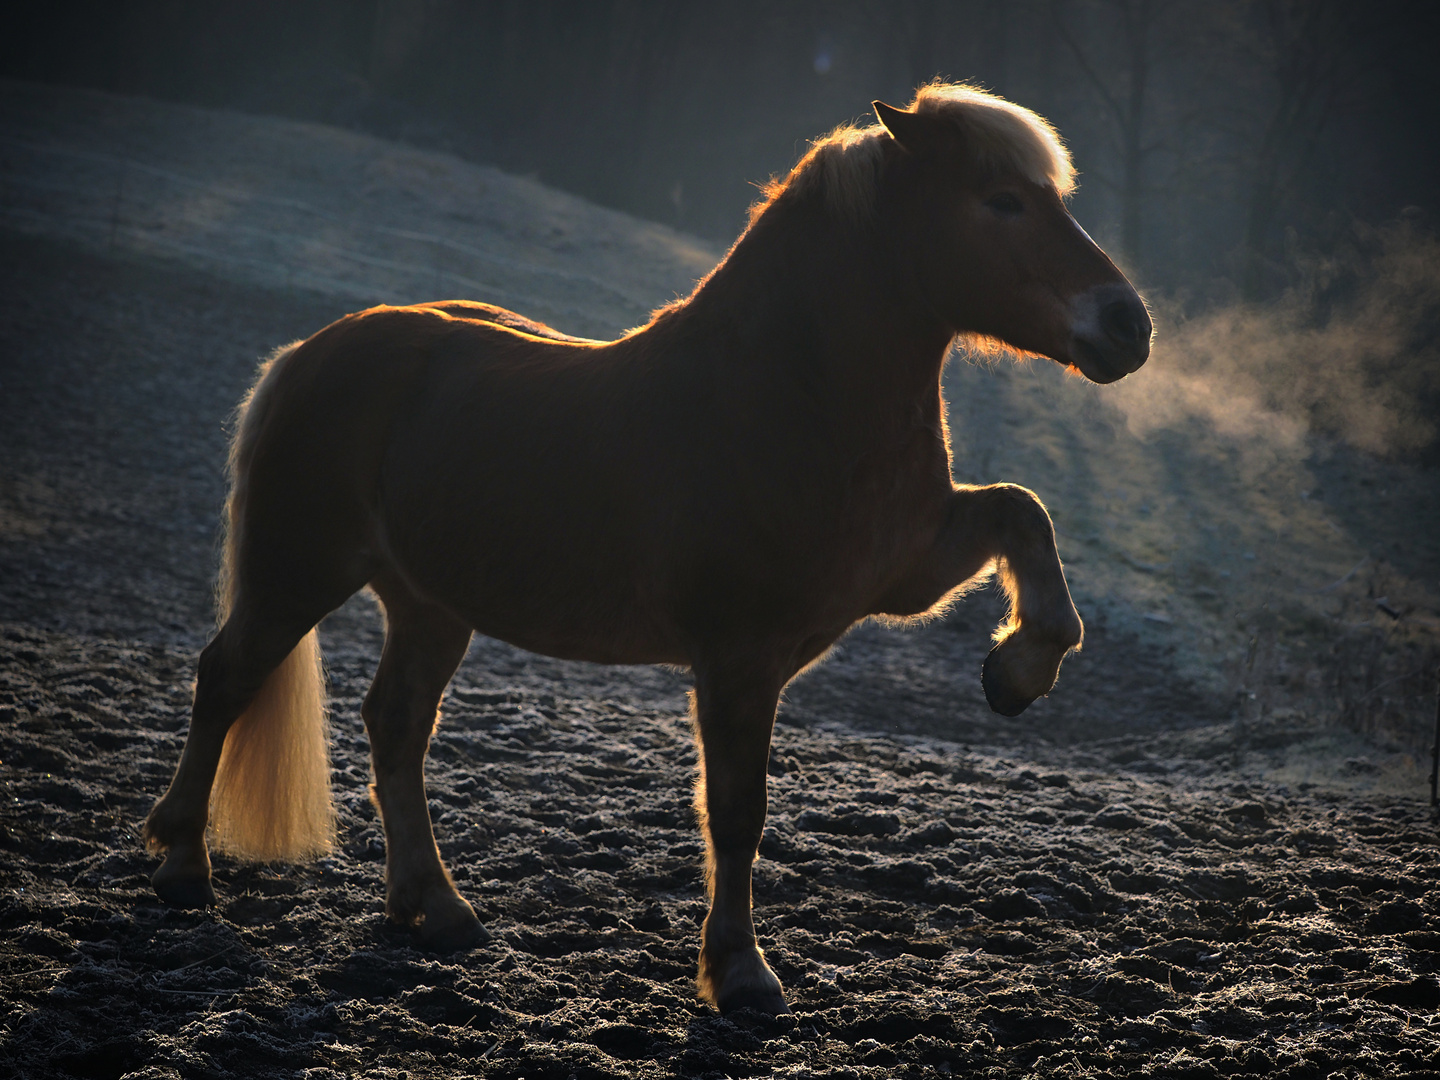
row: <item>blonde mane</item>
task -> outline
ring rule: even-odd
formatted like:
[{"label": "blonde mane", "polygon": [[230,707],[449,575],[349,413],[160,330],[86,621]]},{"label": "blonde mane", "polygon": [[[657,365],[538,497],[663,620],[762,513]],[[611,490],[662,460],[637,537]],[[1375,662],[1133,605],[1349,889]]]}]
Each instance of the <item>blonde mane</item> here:
[{"label": "blonde mane", "polygon": [[[1035,183],[1052,186],[1063,199],[1075,188],[1075,172],[1068,149],[1052,126],[1035,112],[971,85],[936,82],[921,87],[908,108],[917,114],[948,120],[964,130],[978,166],[987,171],[1012,171]],[[865,221],[873,209],[880,169],[889,134],[879,123],[862,127],[846,123],[816,141],[786,177],[773,179],[761,189],[762,198],[750,209],[751,224],[784,193],[820,193],[833,213],[852,221]]]}]

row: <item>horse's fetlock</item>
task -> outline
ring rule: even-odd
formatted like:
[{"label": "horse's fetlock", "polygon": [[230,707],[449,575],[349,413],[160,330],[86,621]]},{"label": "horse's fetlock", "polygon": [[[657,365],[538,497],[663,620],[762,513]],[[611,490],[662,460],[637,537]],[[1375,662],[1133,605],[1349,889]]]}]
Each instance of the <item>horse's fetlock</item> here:
[{"label": "horse's fetlock", "polygon": [[[141,832],[148,851],[153,854],[163,854],[173,846],[183,842],[187,834],[196,830],[187,828],[168,795],[157,802],[150,812],[142,826]],[[204,823],[202,820],[200,827],[203,834]]]},{"label": "horse's fetlock", "polygon": [[704,1001],[712,1005],[716,1005],[719,986],[715,966],[711,959],[707,950],[702,948],[700,955],[696,980],[697,995]]},{"label": "horse's fetlock", "polygon": [[161,855],[169,848],[171,840],[160,816],[160,808],[158,804],[151,811],[144,822],[141,829],[141,835],[147,850],[152,854]]},{"label": "horse's fetlock", "polygon": [[157,896],[171,906],[190,909],[214,906],[216,899],[211,882],[211,864],[203,837],[198,840],[186,840],[172,836],[164,852],[164,859],[150,879]]},{"label": "horse's fetlock", "polygon": [[1072,609],[1064,626],[1058,637],[1060,643],[1067,653],[1072,650],[1079,648],[1083,641],[1084,633],[1083,623],[1078,614]]},{"label": "horse's fetlock", "polygon": [[386,899],[386,913],[388,918],[397,924],[414,927],[419,925],[423,915],[424,894],[422,889],[414,884],[398,885],[392,884],[387,888]]},{"label": "horse's fetlock", "polygon": [[157,830],[152,828],[148,822],[142,828],[142,836],[146,850],[150,855],[161,856],[168,851],[171,845],[170,840]]},{"label": "horse's fetlock", "polygon": [[472,908],[459,894],[452,882],[442,869],[438,874],[415,875],[402,879],[401,875],[392,873],[387,887],[386,912],[392,921],[414,927],[423,926],[426,921],[437,916],[443,917],[452,910],[462,908],[474,915]]},{"label": "horse's fetlock", "polygon": [[433,893],[424,902],[418,924],[419,937],[428,947],[442,951],[451,951],[477,944],[490,936],[467,901],[451,888],[443,894]]}]

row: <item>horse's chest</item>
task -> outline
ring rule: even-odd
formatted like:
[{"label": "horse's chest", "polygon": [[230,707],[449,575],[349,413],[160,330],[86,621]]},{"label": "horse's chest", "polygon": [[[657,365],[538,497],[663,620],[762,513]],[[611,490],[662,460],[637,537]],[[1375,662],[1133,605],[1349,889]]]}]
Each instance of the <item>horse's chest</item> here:
[{"label": "horse's chest", "polygon": [[884,579],[933,544],[952,487],[945,444],[928,426],[914,428],[892,446],[860,457],[851,469],[837,537],[844,550],[838,553],[853,569],[852,573],[866,585],[875,579]]}]

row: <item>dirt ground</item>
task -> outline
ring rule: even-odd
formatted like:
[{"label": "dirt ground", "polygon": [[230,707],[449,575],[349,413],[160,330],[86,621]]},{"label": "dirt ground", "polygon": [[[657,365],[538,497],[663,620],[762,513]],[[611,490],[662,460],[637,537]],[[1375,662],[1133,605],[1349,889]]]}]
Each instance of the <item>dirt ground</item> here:
[{"label": "dirt ground", "polygon": [[[282,142],[301,127],[6,86],[0,99],[0,637],[0,1072],[19,1077],[485,1077],[1440,1076],[1440,845],[1422,790],[1413,705],[1393,696],[1427,645],[1437,560],[1432,504],[1395,508],[1397,493],[1435,494],[1433,475],[1336,452],[1272,469],[1266,481],[1284,493],[1301,470],[1325,492],[1324,528],[1305,527],[1317,496],[1284,519],[1296,536],[1287,558],[1220,513],[1225,478],[1210,468],[1167,502],[1134,463],[1101,500],[1041,475],[1054,448],[1107,431],[1115,454],[1144,455],[1089,403],[1062,429],[1034,418],[1073,390],[1037,371],[964,369],[951,376],[960,476],[1027,481],[1052,503],[1088,632],[1054,694],[1011,722],[988,713],[977,681],[997,600],[980,592],[942,621],[905,633],[862,626],[787,695],[770,766],[771,817],[756,870],[757,922],[767,956],[789,991],[792,1017],[719,1016],[695,999],[693,979],[703,901],[683,673],[557,662],[477,639],[449,694],[427,773],[441,851],[494,938],[461,956],[428,955],[383,919],[383,854],[358,711],[381,641],[373,604],[357,597],[321,628],[331,683],[340,851],[306,867],[216,864],[217,909],[179,913],[154,900],[137,825],[167,782],[182,745],[195,655],[207,635],[227,418],[263,353],[407,282],[397,253],[366,247],[376,279],[314,271],[294,233],[296,268],[279,281],[224,246],[261,233],[237,211],[168,249],[103,213],[86,225],[75,198],[100,198],[70,166],[36,182],[46,132],[71,152],[161,160],[154,135],[199,125],[247,161],[236,124]],[[697,272],[698,248],[663,231],[629,249],[624,219],[540,191],[537,214],[569,214],[580,274],[519,276],[535,312],[581,333],[621,326]],[[1359,545],[1369,564],[1330,591],[1297,593],[1345,574],[1357,521],[1383,531],[1387,548]],[[1392,701],[1368,730],[1315,706],[1341,691],[1362,705]],[[1316,641],[1368,647],[1384,629],[1387,652],[1370,653],[1364,681]],[[1219,539],[1188,557],[1184,513],[1205,515]],[[391,175],[412,176],[433,157],[388,147]],[[518,237],[506,258],[527,259],[523,210],[493,219]],[[332,220],[324,260],[361,247]],[[1175,438],[1154,455],[1174,475]],[[379,153],[337,133],[352,154]]]}]

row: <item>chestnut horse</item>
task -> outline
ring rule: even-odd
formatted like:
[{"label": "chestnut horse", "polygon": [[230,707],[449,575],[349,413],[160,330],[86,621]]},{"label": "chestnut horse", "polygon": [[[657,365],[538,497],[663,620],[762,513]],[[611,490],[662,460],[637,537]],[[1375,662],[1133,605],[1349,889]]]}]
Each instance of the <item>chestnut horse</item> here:
[{"label": "chestnut horse", "polygon": [[387,616],[383,657],[362,708],[387,846],[387,911],[433,948],[460,948],[486,933],[440,861],[428,814],[422,767],[443,693],[476,631],[552,657],[688,666],[700,765],[696,793],[711,906],[702,930],[698,991],[718,1007],[786,1011],[781,985],[758,948],[751,915],[751,872],[766,815],[766,761],[779,694],[859,619],[929,616],[989,571],[998,572],[1012,603],[981,676],[991,708],[1011,717],[1053,688],[1061,661],[1082,639],[1046,511],[1034,493],[1014,485],[955,485],[939,378],[956,336],[1055,359],[1099,384],[1123,378],[1147,360],[1152,324],[1136,290],[1065,209],[1073,168],[1058,135],[1034,113],[968,86],[925,86],[906,111],[875,103],[879,126],[841,129],[815,144],[787,177],[770,185],[740,240],[692,294],[613,343],[572,338],[494,306],[460,301],[371,309],[342,319],[271,358],[246,403],[234,443],[219,632],[201,654],[188,739],[174,779],[144,826],[150,849],[166,855],[152,882],[162,899],[184,907],[213,904],[206,828],[219,849],[250,860],[295,859],[330,849],[334,829],[316,624],[360,588],[373,589]]}]

